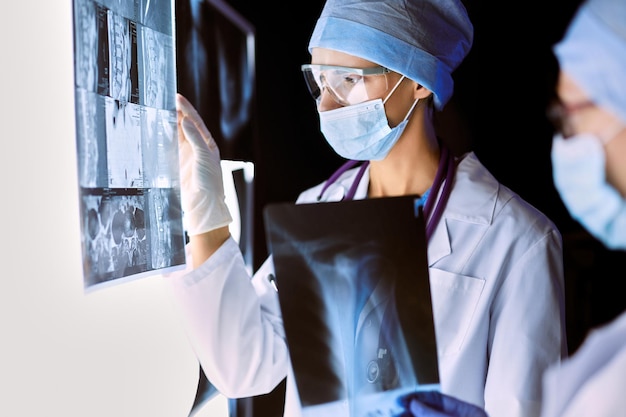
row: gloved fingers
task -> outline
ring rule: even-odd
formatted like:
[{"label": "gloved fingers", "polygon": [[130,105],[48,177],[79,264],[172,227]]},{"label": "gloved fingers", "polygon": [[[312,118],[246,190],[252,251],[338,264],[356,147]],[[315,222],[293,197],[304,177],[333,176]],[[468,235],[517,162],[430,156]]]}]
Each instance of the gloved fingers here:
[{"label": "gloved fingers", "polygon": [[403,397],[399,401],[404,407],[410,410],[414,417],[488,417],[486,412],[482,408],[445,394],[435,391],[422,391],[415,392]]},{"label": "gloved fingers", "polygon": [[194,148],[195,146],[187,136],[182,126],[185,115],[180,111],[178,111],[177,129],[178,137],[178,141],[179,159],[181,166],[187,162],[192,162],[195,158],[193,146]]},{"label": "gloved fingers", "polygon": [[196,128],[205,142],[209,144],[209,146],[216,146],[210,143],[215,143],[212,136],[210,132],[206,126],[203,120],[193,105],[181,94],[177,94],[177,106],[178,112],[182,113],[182,116],[190,118],[196,126]]},{"label": "gloved fingers", "polygon": [[187,232],[191,235],[201,234],[229,224],[232,219],[225,201],[219,148],[203,121],[193,106],[180,93],[177,97],[177,109],[181,190],[181,203],[187,222]]},{"label": "gloved fingers", "polygon": [[180,117],[177,125],[178,135],[178,147],[179,161],[181,172],[186,172],[190,170],[191,165],[195,159],[194,152],[192,146],[190,142],[186,137],[181,124],[182,119]]},{"label": "gloved fingers", "polygon": [[201,151],[211,152],[217,150],[217,145],[210,135],[207,142],[207,137],[201,132],[201,131],[193,120],[187,116],[183,116],[181,123],[180,123],[184,138],[189,142],[196,152]]},{"label": "gloved fingers", "polygon": [[442,412],[436,410],[423,403],[416,399],[412,399],[409,404],[409,409],[413,417],[459,417],[454,414],[449,414]]},{"label": "gloved fingers", "polygon": [[456,416],[463,417],[487,417],[486,412],[481,408],[472,404],[463,401],[454,397],[441,394],[441,398],[443,406],[442,410],[449,414]]},{"label": "gloved fingers", "polygon": [[425,404],[431,407],[439,410],[443,409],[443,404],[442,393],[435,391],[416,391],[399,398],[399,403],[404,407],[408,409],[410,404],[414,399]]},{"label": "gloved fingers", "polygon": [[198,115],[197,111],[193,105],[189,101],[186,97],[179,93],[177,93],[176,98],[176,106],[178,111],[183,113],[184,115],[193,114]]}]

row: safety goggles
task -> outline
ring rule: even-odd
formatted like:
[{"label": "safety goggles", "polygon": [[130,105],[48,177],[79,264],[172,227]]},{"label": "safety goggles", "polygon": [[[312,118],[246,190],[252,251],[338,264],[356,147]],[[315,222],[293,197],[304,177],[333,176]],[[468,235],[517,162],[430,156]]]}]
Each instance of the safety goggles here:
[{"label": "safety goggles", "polygon": [[548,119],[552,124],[555,130],[560,133],[566,138],[573,135],[575,131],[571,120],[573,116],[582,111],[595,107],[595,103],[591,101],[585,101],[571,105],[567,105],[561,101],[558,97],[554,97],[548,106],[546,114]]},{"label": "safety goggles", "polygon": [[305,64],[301,66],[307,86],[311,94],[318,104],[322,97],[324,91],[328,92],[333,99],[340,105],[345,106],[357,104],[380,96],[381,92],[387,91],[387,77],[384,75],[392,71],[384,67],[360,68],[355,68],[339,66]]},{"label": "safety goggles", "polygon": [[[568,105],[564,103],[557,97],[550,102],[547,111],[547,118],[551,121],[556,132],[559,132],[563,138],[568,138],[576,134],[578,130],[573,122],[572,118],[576,116],[581,116],[581,112],[587,112],[587,118],[586,125],[589,126],[589,118],[594,116],[593,112],[598,110],[597,104],[588,100]],[[605,145],[621,133],[626,130],[626,124],[618,121],[617,123],[595,123],[595,127],[592,127],[593,132],[588,132],[593,134]]]}]

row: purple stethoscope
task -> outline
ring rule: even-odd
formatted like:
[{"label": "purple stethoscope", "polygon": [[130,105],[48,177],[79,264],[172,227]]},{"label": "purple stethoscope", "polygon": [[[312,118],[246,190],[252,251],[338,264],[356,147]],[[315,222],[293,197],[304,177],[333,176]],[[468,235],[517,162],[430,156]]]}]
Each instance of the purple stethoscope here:
[{"label": "purple stethoscope", "polygon": [[[435,227],[441,216],[451,191],[451,185],[455,171],[455,159],[446,146],[442,146],[442,150],[437,171],[432,186],[424,195],[420,201],[426,200],[423,209],[424,218],[427,219],[426,232],[426,239],[429,240],[433,232]],[[318,197],[319,201],[324,193],[343,173],[352,168],[362,161],[354,160],[348,160],[333,173],[325,183]],[[352,200],[362,177],[370,161],[365,161],[361,165],[353,182],[343,200]],[[443,190],[439,199],[433,198],[428,198],[431,190],[438,190],[441,186],[443,182]],[[434,204],[437,199],[437,205]]]}]

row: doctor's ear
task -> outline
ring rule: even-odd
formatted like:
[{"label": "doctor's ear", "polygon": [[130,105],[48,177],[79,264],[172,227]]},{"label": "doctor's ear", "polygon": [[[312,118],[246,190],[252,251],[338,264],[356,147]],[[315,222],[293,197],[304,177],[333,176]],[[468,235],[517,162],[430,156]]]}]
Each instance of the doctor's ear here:
[{"label": "doctor's ear", "polygon": [[414,98],[417,98],[422,99],[433,95],[433,92],[431,91],[427,88],[420,84],[416,83],[415,84],[415,89],[413,95]]},{"label": "doctor's ear", "polygon": [[420,84],[415,82],[414,85],[414,98],[417,99],[423,99],[429,96],[432,96],[432,91],[428,89]]}]

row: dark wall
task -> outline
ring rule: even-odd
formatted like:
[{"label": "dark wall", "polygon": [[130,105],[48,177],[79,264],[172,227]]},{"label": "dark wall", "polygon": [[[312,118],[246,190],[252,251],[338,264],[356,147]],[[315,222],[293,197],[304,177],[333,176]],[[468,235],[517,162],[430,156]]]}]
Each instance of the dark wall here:
[{"label": "dark wall", "polygon": [[322,181],[333,172],[341,160],[326,143],[319,131],[317,115],[313,100],[309,95],[299,65],[310,61],[307,46],[309,37],[323,4],[319,1],[302,2],[286,11],[283,4],[246,0],[234,0],[230,3],[252,22],[256,28],[257,99],[259,139],[256,145],[257,157],[255,161],[256,169],[257,210],[255,228],[256,241],[255,250],[255,262],[258,267],[267,255],[262,215],[262,209],[267,202],[294,201],[301,191]]}]

